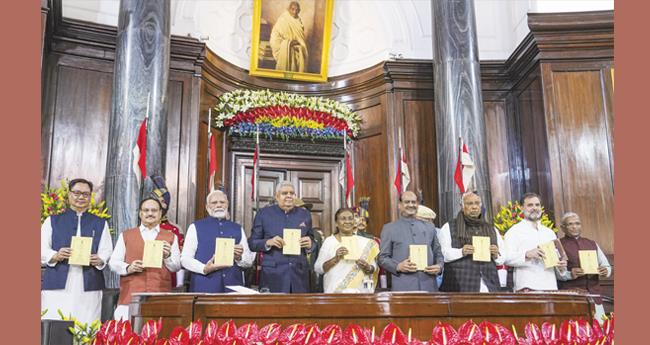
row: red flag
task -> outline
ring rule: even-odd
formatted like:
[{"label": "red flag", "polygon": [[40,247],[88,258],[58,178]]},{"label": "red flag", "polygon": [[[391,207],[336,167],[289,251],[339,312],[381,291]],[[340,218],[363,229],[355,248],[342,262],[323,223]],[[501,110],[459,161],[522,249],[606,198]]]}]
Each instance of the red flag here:
[{"label": "red flag", "polygon": [[352,195],[351,193],[354,187],[354,180],[352,168],[349,153],[348,155],[346,151],[346,176],[347,174],[346,196],[347,206],[350,207],[352,206]]},{"label": "red flag", "polygon": [[405,191],[410,182],[410,174],[404,150],[400,146],[399,153],[401,158],[398,162],[395,181],[394,180],[394,184],[396,188],[399,196],[403,191]]},{"label": "red flag", "polygon": [[352,203],[352,191],[354,187],[354,179],[352,167],[349,154],[346,148],[345,151],[345,165],[341,167],[339,175],[339,183],[344,190],[345,194],[345,202],[347,207],[351,207]]},{"label": "red flag", "polygon": [[142,122],[139,128],[136,144],[132,152],[133,154],[133,171],[136,177],[137,182],[139,187],[146,176],[146,146],[147,124],[147,119],[145,118]]},{"label": "red flag", "polygon": [[253,170],[251,178],[251,187],[252,185],[251,192],[251,200],[255,201],[255,190],[256,174],[258,167],[258,145],[256,145],[253,157]]},{"label": "red flag", "polygon": [[473,177],[475,170],[474,163],[468,151],[467,147],[461,137],[460,141],[459,150],[456,166],[454,177],[454,180],[460,190],[461,194],[473,187]]},{"label": "red flag", "polygon": [[259,127],[258,125],[256,136],[256,143],[253,158],[253,170],[251,176],[251,200],[254,201],[256,200],[256,182],[258,167],[259,142]]},{"label": "red flag", "polygon": [[209,135],[209,188],[210,192],[215,190],[214,185],[215,187],[214,180],[215,176],[218,169],[218,165],[216,153],[216,141],[214,136],[211,132]]},{"label": "red flag", "polygon": [[347,207],[351,207],[352,203],[352,198],[351,200],[352,195],[351,193],[354,187],[354,178],[351,164],[350,160],[350,156],[346,149],[345,156],[345,171],[346,177],[345,194],[345,198]]}]

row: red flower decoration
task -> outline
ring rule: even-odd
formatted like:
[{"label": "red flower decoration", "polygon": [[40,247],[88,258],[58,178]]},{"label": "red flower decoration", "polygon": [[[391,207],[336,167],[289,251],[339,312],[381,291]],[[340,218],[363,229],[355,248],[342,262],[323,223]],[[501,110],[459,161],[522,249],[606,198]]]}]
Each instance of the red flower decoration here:
[{"label": "red flower decoration", "polygon": [[272,324],[268,324],[259,331],[258,336],[258,341],[265,345],[271,345],[275,344],[280,334],[281,328],[280,324],[274,323],[270,323]]},{"label": "red flower decoration", "polygon": [[172,331],[168,340],[170,345],[190,345],[190,340],[189,335],[186,329],[182,327],[178,326],[172,330]]},{"label": "red flower decoration", "polygon": [[438,324],[434,327],[429,343],[432,345],[447,345],[451,344],[452,339],[456,340],[457,332],[450,324],[438,322]]}]

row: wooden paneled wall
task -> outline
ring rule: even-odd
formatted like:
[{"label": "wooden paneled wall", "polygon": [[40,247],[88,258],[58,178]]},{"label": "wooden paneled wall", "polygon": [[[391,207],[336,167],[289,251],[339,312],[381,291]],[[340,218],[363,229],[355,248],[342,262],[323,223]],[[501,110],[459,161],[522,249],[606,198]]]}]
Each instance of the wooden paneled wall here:
[{"label": "wooden paneled wall", "polygon": [[613,116],[610,63],[586,63],[579,66],[569,63],[550,63],[541,65],[546,87],[546,122],[549,145],[550,168],[553,185],[558,187],[553,189],[553,197],[557,219],[565,212],[570,211],[578,213],[581,217],[584,236],[597,240],[605,253],[613,253],[614,241],[614,228],[613,207],[614,203],[613,152]]},{"label": "wooden paneled wall", "polygon": [[613,89],[610,70],[613,66],[613,11],[602,11],[564,14],[529,14],[529,25],[531,32],[505,64],[514,86],[510,97],[514,110],[512,121],[517,127],[514,149],[520,151],[522,175],[517,187],[521,192],[534,191],[542,194],[542,200],[558,225],[562,214],[568,211],[576,212],[582,217],[583,235],[597,241],[605,253],[613,254],[614,225],[613,216],[614,201],[613,174]]},{"label": "wooden paneled wall", "polygon": [[[586,235],[598,241],[608,254],[613,254],[613,213],[612,82],[609,70],[613,65],[613,16],[611,12],[529,15],[531,32],[507,61],[487,61],[480,63],[486,123],[493,210],[528,191],[541,192],[546,207],[557,217],[563,212],[572,210],[582,215]],[[397,218],[397,195],[393,184],[398,156],[398,137],[401,132],[411,173],[410,190],[421,190],[426,205],[437,211],[437,172],[433,80],[431,60],[404,60],[388,61],[358,72],[332,78],[326,83],[308,83],[252,77],[247,72],[221,59],[196,40],[173,37],[169,91],[169,129],[166,178],[173,197],[171,216],[183,229],[196,218],[204,216],[204,201],[207,188],[207,112],[220,94],[239,88],[281,90],[335,99],[347,103],[363,117],[362,131],[352,146],[356,187],[353,197],[370,196],[370,232],[379,235],[382,225]],[[43,184],[56,185],[61,178],[83,175],[97,183],[101,194],[104,179],[116,28],[60,18],[60,4],[55,1],[49,12],[43,66],[43,91],[42,142]],[[232,196],[234,192],[228,142],[221,131],[211,129],[216,136],[220,173],[217,178]]]},{"label": "wooden paneled wall", "polygon": [[[48,18],[43,65],[41,138],[42,186],[59,186],[61,180],[83,177],[93,182],[99,198],[103,198],[112,92],[113,68],[116,28],[61,18],[60,13],[60,2],[54,1]],[[204,45],[192,40],[173,37],[171,45],[171,66],[167,93],[168,105],[168,130],[166,164],[166,182],[172,197],[168,214],[171,220],[184,228],[194,219],[196,180],[197,127],[198,103],[199,96],[197,79],[194,75],[194,65],[201,59]]]}]

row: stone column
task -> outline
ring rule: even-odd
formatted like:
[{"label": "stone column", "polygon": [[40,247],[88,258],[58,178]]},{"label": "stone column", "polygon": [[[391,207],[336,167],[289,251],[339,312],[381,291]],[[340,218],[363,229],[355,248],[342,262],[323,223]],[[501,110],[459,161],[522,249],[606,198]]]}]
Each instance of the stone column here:
[{"label": "stone column", "polygon": [[487,163],[486,132],[482,104],[480,70],[476,32],[476,20],[473,0],[432,0],[434,85],[435,119],[438,169],[439,211],[440,225],[453,218],[460,209],[460,192],[454,181],[454,175],[459,149],[459,138],[461,135],[476,166],[475,181],[476,189],[482,198],[487,215],[491,220],[491,198]]},{"label": "stone column", "polygon": [[[115,231],[114,242],[122,231],[139,225],[137,208],[142,196],[150,194],[152,183],[148,177],[139,187],[133,169],[133,161],[132,150],[134,149],[139,127],[149,108],[147,135],[147,175],[164,175],[167,128],[167,110],[166,104],[170,54],[170,0],[120,0],[113,85],[112,111],[110,121],[106,177],[106,194],[107,206],[112,214],[111,225]],[[107,287],[119,287],[119,281],[115,274],[108,274]]]}]

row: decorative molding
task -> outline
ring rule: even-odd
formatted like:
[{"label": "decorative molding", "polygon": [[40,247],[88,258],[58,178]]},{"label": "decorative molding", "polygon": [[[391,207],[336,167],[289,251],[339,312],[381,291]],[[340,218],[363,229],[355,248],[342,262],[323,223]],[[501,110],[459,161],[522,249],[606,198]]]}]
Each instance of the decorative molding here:
[{"label": "decorative molding", "polygon": [[[276,140],[271,140],[264,138],[260,138],[260,152],[279,154],[305,155],[310,156],[320,156],[343,157],[344,153],[342,140],[320,140],[316,141],[295,139],[285,140],[280,139]],[[249,152],[253,152],[255,147],[255,138],[251,137],[245,137],[233,135],[229,135],[230,146],[229,147],[231,151]]]},{"label": "decorative molding", "polygon": [[[72,55],[110,61],[114,61],[117,31],[116,27],[79,20],[62,17],[61,0],[52,0],[48,21],[48,42],[46,44],[50,52],[63,52]],[[197,39],[172,35],[170,45],[171,58],[170,63],[170,69],[191,72],[195,72],[197,66],[203,62],[205,55],[205,44],[198,41]],[[49,23],[53,23],[50,28]]]},{"label": "decorative molding", "polygon": [[614,56],[614,11],[593,11],[591,12],[556,13],[530,13],[528,17],[528,24],[531,30],[507,60],[505,64],[509,78],[516,83],[526,76],[539,62],[582,60],[612,60]]},{"label": "decorative molding", "polygon": [[[433,89],[433,69],[431,59],[404,59],[384,61],[364,70],[331,78],[327,83],[314,83],[298,82],[288,83],[250,76],[247,70],[238,67],[213,53],[206,45],[193,38],[171,36],[172,69],[196,73],[202,72],[203,81],[221,92],[242,88],[256,89],[263,88],[288,91],[307,95],[327,97],[350,103],[369,98],[379,94],[398,90]],[[506,61],[481,61],[481,75],[483,91],[507,91],[523,79],[541,61],[558,61],[578,59],[600,59],[611,60],[613,56],[613,10],[592,12],[539,14],[531,13],[528,20],[531,31]],[[48,37],[45,48],[54,51],[64,51],[69,54],[111,61],[114,59],[115,39],[117,32],[115,27],[61,17],[61,0],[53,0],[48,15]]]},{"label": "decorative molding", "polygon": [[[361,71],[346,75],[331,78],[325,83],[315,83],[294,81],[290,83],[267,78],[250,76],[247,71],[232,64],[207,49],[206,59],[201,65],[203,79],[208,86],[213,87],[221,92],[225,92],[240,88],[249,89],[266,89],[291,92],[308,96],[319,96],[334,99],[344,103],[350,103],[354,101],[387,92],[389,88],[386,85],[385,75],[382,63]],[[354,111],[354,104],[350,104]]]}]

